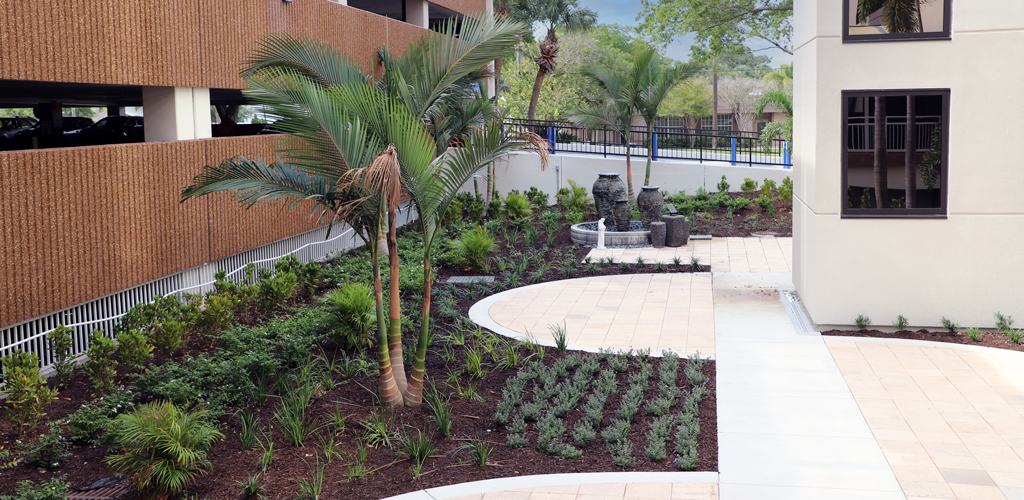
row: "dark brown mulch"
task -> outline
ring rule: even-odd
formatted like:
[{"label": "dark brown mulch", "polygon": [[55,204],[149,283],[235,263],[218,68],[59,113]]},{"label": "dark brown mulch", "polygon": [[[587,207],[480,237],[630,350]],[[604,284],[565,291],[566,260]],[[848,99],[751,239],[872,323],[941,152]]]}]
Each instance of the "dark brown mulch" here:
[{"label": "dark brown mulch", "polygon": [[695,214],[694,218],[696,222],[691,226],[691,234],[709,234],[715,237],[747,237],[756,231],[765,231],[774,232],[777,236],[788,237],[792,236],[792,201],[786,202],[774,199],[775,214],[772,218],[768,212],[764,211],[753,201],[760,193],[729,193],[735,197],[744,197],[751,200],[751,205],[735,213],[730,218],[728,208],[722,207],[714,209],[711,222],[704,221],[699,214]]},{"label": "dark brown mulch", "polygon": [[876,330],[830,330],[820,333],[827,336],[841,336],[908,339],[992,347],[1018,351],[1024,351],[1024,344],[1017,344],[1010,341],[1008,337],[998,332],[982,333],[979,341],[973,341],[963,332],[952,333],[947,331],[938,332],[923,329],[915,331],[900,331],[893,333],[889,333]]}]

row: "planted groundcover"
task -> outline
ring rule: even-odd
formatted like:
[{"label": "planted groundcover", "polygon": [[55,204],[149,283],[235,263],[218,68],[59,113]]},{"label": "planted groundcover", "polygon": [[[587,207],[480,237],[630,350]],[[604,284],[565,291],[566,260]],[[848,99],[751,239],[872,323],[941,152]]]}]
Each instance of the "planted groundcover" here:
[{"label": "planted groundcover", "polygon": [[[213,291],[201,297],[163,298],[130,310],[115,333],[96,332],[89,341],[90,362],[76,369],[67,361],[70,333],[60,328],[48,341],[58,360],[58,375],[43,381],[34,355],[21,354],[2,360],[9,396],[0,412],[0,494],[39,499],[122,473],[147,486],[144,496],[179,498],[316,498],[375,499],[430,487],[489,478],[567,472],[717,470],[714,362],[637,352],[576,353],[500,337],[475,325],[466,316],[469,307],[481,298],[524,284],[594,275],[702,271],[703,265],[585,262],[586,249],[571,245],[568,220],[592,215],[592,206],[564,195],[553,209],[534,192],[528,204],[492,205],[491,217],[472,217],[473,207],[459,207],[437,247],[435,282],[431,303],[424,404],[417,408],[380,405],[373,276],[366,248],[350,252],[321,265],[283,259],[270,271],[250,270],[244,283],[219,278]],[[422,243],[414,226],[398,235],[398,292],[405,367],[412,364],[421,319]],[[484,273],[496,279],[489,283],[443,284],[447,276]],[[390,278],[384,265],[382,298],[387,312]]]}]

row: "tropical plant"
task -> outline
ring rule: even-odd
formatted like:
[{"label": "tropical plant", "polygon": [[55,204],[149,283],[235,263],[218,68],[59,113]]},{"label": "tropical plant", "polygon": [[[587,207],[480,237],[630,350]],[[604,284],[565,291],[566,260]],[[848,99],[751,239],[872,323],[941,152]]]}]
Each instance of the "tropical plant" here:
[{"label": "tropical plant", "polygon": [[793,137],[793,124],[792,120],[793,114],[792,98],[788,92],[781,90],[768,90],[761,94],[757,99],[755,106],[755,114],[758,116],[762,115],[767,107],[772,106],[779,108],[786,117],[784,121],[773,121],[767,124],[762,131],[760,138],[763,148],[770,148],[773,137],[782,136],[790,145],[792,149]]},{"label": "tropical plant", "polygon": [[142,405],[134,413],[121,415],[113,422],[112,430],[115,440],[122,450],[119,454],[109,456],[103,460],[116,471],[128,474],[140,494],[145,494],[149,497],[165,497],[180,494],[195,478],[213,469],[206,453],[214,443],[224,438],[223,434],[204,422],[205,410],[191,412],[179,410],[172,402],[165,401]]},{"label": "tropical plant", "polygon": [[338,344],[350,349],[362,349],[370,347],[373,341],[371,334],[376,324],[377,320],[373,290],[368,286],[362,283],[348,283],[325,295],[324,301],[333,312],[334,326],[332,330],[334,339]]},{"label": "tropical plant", "polygon": [[69,361],[73,344],[72,334],[74,330],[61,325],[56,328],[47,335],[47,342],[54,359],[55,377],[59,386],[66,386],[70,381],[75,365]]},{"label": "tropical plant", "polygon": [[488,255],[496,250],[495,239],[486,228],[478,225],[476,228],[466,232],[459,240],[454,241],[453,248],[459,255],[462,261],[468,265],[474,272],[479,272],[487,262]]},{"label": "tropical plant", "polygon": [[595,25],[597,20],[597,14],[589,9],[578,7],[577,0],[505,0],[504,5],[506,5],[511,18],[521,21],[530,26],[538,22],[547,30],[545,37],[539,44],[540,55],[533,60],[539,65],[528,110],[528,120],[534,120],[538,101],[543,80],[546,75],[555,71],[557,65],[556,61],[560,47],[556,32],[559,30],[572,32],[585,30]]},{"label": "tropical plant", "polygon": [[140,331],[136,329],[119,332],[117,336],[118,342],[118,353],[122,361],[129,367],[136,370],[141,370],[144,365],[151,360],[153,356],[152,352],[154,348]]},{"label": "tropical plant", "polygon": [[[355,63],[323,43],[286,35],[271,35],[263,39],[244,64],[246,94],[278,119],[276,127],[287,136],[277,146],[282,159],[272,164],[239,157],[205,169],[182,193],[183,200],[221,191],[234,191],[236,199],[247,207],[272,200],[287,200],[290,209],[307,200],[322,221],[345,220],[370,246],[377,308],[377,332],[381,395],[387,405],[420,405],[430,322],[432,248],[447,209],[461,187],[480,170],[515,151],[533,149],[542,153],[542,164],[547,165],[543,141],[534,135],[512,137],[504,134],[489,100],[474,97],[475,84],[487,75],[479,70],[515,44],[525,25],[485,16],[465,18],[442,26],[441,33],[410,45],[399,58],[384,47],[378,52],[384,67],[384,77],[374,85]],[[403,201],[409,201],[418,213],[423,240],[424,286],[421,326],[410,377],[405,376],[401,332],[396,224],[396,211]],[[386,250],[391,266],[390,322],[384,320],[378,256]]]},{"label": "tropical plant", "polygon": [[659,57],[653,48],[641,54],[641,58],[645,58],[648,53],[652,53],[640,76],[640,80],[636,85],[637,89],[636,100],[636,113],[644,119],[646,126],[647,159],[644,186],[650,185],[650,176],[653,152],[654,121],[658,114],[669,93],[684,80],[696,73],[700,67],[697,63],[690,63],[675,65],[668,64],[663,58]]},{"label": "tropical plant", "polygon": [[103,331],[97,329],[91,333],[89,347],[87,352],[89,359],[84,366],[84,370],[93,386],[98,390],[104,393],[109,392],[113,387],[118,362],[112,357],[117,350],[117,346],[112,339],[104,335]]},{"label": "tropical plant", "polygon": [[37,354],[15,350],[10,355],[3,357],[0,361],[3,372],[4,391],[7,395],[4,401],[8,406],[8,416],[12,426],[19,436],[23,433],[26,428],[32,428],[36,425],[43,414],[43,409],[53,401],[57,394],[57,390],[46,387],[45,382],[40,373],[39,360]]}]

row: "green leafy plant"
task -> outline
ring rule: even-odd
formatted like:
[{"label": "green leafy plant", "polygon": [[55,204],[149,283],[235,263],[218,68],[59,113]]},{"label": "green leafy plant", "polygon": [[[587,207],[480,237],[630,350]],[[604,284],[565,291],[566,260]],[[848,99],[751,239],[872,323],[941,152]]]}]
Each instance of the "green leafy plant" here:
[{"label": "green leafy plant", "polygon": [[458,447],[453,452],[469,449],[473,462],[479,466],[483,467],[487,465],[487,461],[492,451],[492,447],[482,440],[473,440],[466,444]]},{"label": "green leafy plant", "polygon": [[131,369],[136,370],[140,370],[152,359],[154,347],[150,345],[147,338],[137,329],[126,331],[122,331],[117,335],[118,343],[118,352],[122,361]]},{"label": "green leafy plant", "polygon": [[75,365],[69,361],[73,344],[72,334],[74,330],[61,325],[56,328],[47,335],[47,342],[54,361],[53,367],[55,371],[54,377],[60,387],[66,386],[70,381]]},{"label": "green leafy plant", "polygon": [[778,198],[779,200],[787,203],[792,202],[793,192],[793,182],[788,176],[784,178],[778,192],[779,194]]},{"label": "green leafy plant", "polygon": [[282,270],[278,270],[272,273],[268,271],[264,270],[261,274],[258,285],[257,300],[262,310],[269,312],[273,312],[280,308],[286,301],[292,297],[298,284],[298,276],[293,272]]},{"label": "green leafy plant", "polygon": [[565,215],[567,222],[572,225],[580,224],[583,221],[584,213],[582,210],[569,210]]},{"label": "green leafy plant", "polygon": [[332,323],[331,335],[337,344],[347,349],[369,349],[373,344],[373,335],[377,320],[376,314],[377,310],[372,288],[362,283],[348,283],[324,295],[324,301],[332,313]]},{"label": "green leafy plant", "polygon": [[760,191],[762,195],[769,196],[773,194],[777,189],[777,185],[774,180],[769,179],[765,178],[761,187]]},{"label": "green leafy plant", "polygon": [[1014,321],[1011,316],[1001,314],[1000,312],[996,312],[994,315],[996,319],[996,328],[1001,331],[1005,333],[1011,330],[1014,323]]},{"label": "green leafy plant", "polygon": [[725,193],[729,191],[730,185],[727,181],[726,175],[722,175],[721,179],[717,185],[718,192]]},{"label": "green leafy plant", "polygon": [[456,252],[460,255],[463,262],[475,272],[479,272],[486,263],[489,255],[496,250],[495,239],[486,228],[478,225],[476,228],[463,234],[462,238],[454,242],[453,247]]},{"label": "green leafy plant", "polygon": [[510,219],[518,219],[532,215],[532,209],[530,201],[524,196],[517,192],[510,192],[505,199],[505,212]]},{"label": "green leafy plant", "polygon": [[113,356],[117,349],[117,345],[100,330],[96,330],[91,333],[89,348],[87,352],[89,359],[85,364],[83,368],[94,388],[104,393],[109,392],[113,385],[118,363]]},{"label": "green leafy plant", "polygon": [[1012,329],[1005,331],[1006,336],[1012,343],[1016,344],[1020,344],[1022,339],[1024,336],[1024,330],[1016,329]]},{"label": "green leafy plant", "polygon": [[426,460],[431,454],[434,448],[433,438],[429,434],[425,434],[418,430],[414,436],[412,433],[407,433],[399,439],[399,448],[397,452],[400,456],[407,458],[413,463],[412,471],[413,477],[419,477],[423,466]]},{"label": "green leafy plant", "polygon": [[559,207],[566,211],[578,211],[582,213],[588,202],[589,198],[585,187],[577,185],[574,180],[569,179],[570,188],[561,188],[556,195],[556,200]]},{"label": "green leafy plant", "polygon": [[207,458],[207,451],[218,441],[224,438],[223,434],[204,422],[205,410],[191,412],[179,410],[173,403],[164,401],[142,405],[135,412],[118,416],[112,427],[113,438],[122,450],[119,454],[108,456],[104,461],[115,471],[128,474],[139,493],[148,496],[168,496],[180,494],[195,478],[212,470],[212,464]]},{"label": "green leafy plant", "polygon": [[865,330],[871,323],[870,318],[864,315],[859,315],[855,320],[856,327],[860,330]]},{"label": "green leafy plant", "polygon": [[430,413],[430,417],[437,427],[439,434],[443,437],[448,437],[451,432],[453,421],[451,415],[451,408],[449,398],[444,396],[431,381],[424,395],[424,400]]},{"label": "green leafy plant", "polygon": [[702,264],[698,256],[691,256],[689,265],[694,271],[699,272],[706,272],[709,270],[709,266]]},{"label": "green leafy plant", "polygon": [[14,496],[0,495],[0,500],[64,500],[67,494],[70,490],[70,485],[65,479],[65,477],[53,477],[49,481],[37,483],[31,480],[20,481],[17,485]]},{"label": "green leafy plant", "polygon": [[188,330],[186,325],[180,321],[172,320],[168,320],[154,326],[150,338],[151,342],[156,349],[167,355],[170,355],[182,348],[186,343],[188,336]]},{"label": "green leafy plant", "polygon": [[322,463],[318,455],[316,458],[316,465],[313,471],[312,477],[308,480],[304,478],[296,478],[296,483],[299,487],[299,491],[297,495],[297,500],[320,500],[324,491],[325,472],[326,465]]},{"label": "green leafy plant", "polygon": [[945,329],[946,328],[948,332],[953,333],[957,333],[960,326],[953,321],[943,316],[941,319],[941,323]]},{"label": "green leafy plant", "polygon": [[313,383],[303,377],[294,375],[282,378],[279,387],[281,394],[281,406],[275,413],[274,417],[278,424],[278,428],[284,433],[290,444],[294,447],[303,447],[304,443],[314,431],[314,426],[307,414],[307,410],[312,401],[315,388]]},{"label": "green leafy plant", "polygon": [[893,325],[896,329],[896,331],[902,331],[906,329],[909,323],[907,319],[903,315],[898,315],[897,319],[893,323]]},{"label": "green leafy plant", "polygon": [[396,435],[395,424],[395,415],[385,407],[373,410],[365,419],[359,422],[363,430],[361,441],[374,448],[382,446],[390,448]]},{"label": "green leafy plant", "polygon": [[0,360],[3,371],[4,392],[8,395],[4,401],[8,407],[7,414],[13,428],[19,436],[27,429],[34,428],[43,414],[43,409],[53,401],[57,394],[57,389],[46,387],[45,381],[40,374],[39,360],[36,354],[15,350],[9,355]]},{"label": "green leafy plant", "polygon": [[60,431],[51,427],[51,431],[42,436],[30,450],[27,457],[26,462],[29,465],[45,469],[54,469],[60,466],[63,461],[73,455],[68,449],[69,444]]},{"label": "green leafy plant", "polygon": [[555,341],[557,350],[561,352],[565,351],[567,347],[567,330],[564,322],[559,325],[549,325],[549,329]]},{"label": "green leafy plant", "polygon": [[271,435],[265,435],[263,440],[257,440],[257,443],[261,450],[261,452],[258,456],[258,462],[257,464],[265,473],[273,461],[275,456],[275,445]]},{"label": "green leafy plant", "polygon": [[751,194],[758,190],[758,182],[754,180],[749,178],[745,178],[741,186],[741,191],[745,193]]},{"label": "green leafy plant", "polygon": [[110,443],[110,438],[107,434],[112,420],[121,414],[133,412],[135,406],[133,402],[134,394],[129,390],[122,387],[116,387],[109,394],[90,403],[85,404],[68,418],[68,438],[75,443],[87,443],[95,445],[106,444]]},{"label": "green leafy plant", "polygon": [[242,489],[242,497],[249,500],[262,498],[263,485],[259,484],[261,473],[257,473],[252,475],[243,481],[238,481],[234,484]]},{"label": "green leafy plant", "polygon": [[241,411],[238,416],[241,424],[240,440],[241,448],[243,451],[251,449],[254,445],[257,439],[256,434],[258,427],[258,417],[251,411]]},{"label": "green leafy plant", "polygon": [[980,342],[982,334],[978,328],[974,327],[969,327],[965,332],[972,341],[976,342]]}]

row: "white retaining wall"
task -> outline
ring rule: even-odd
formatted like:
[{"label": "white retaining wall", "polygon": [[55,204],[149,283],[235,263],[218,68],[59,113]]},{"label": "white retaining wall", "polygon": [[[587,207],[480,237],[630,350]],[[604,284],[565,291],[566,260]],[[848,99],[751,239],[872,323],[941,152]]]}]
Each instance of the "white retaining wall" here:
[{"label": "white retaining wall", "polygon": [[[533,153],[519,153],[498,164],[496,176],[496,188],[503,195],[514,189],[525,192],[531,187],[535,187],[549,194],[549,201],[554,203],[554,195],[561,187],[569,187],[569,179],[587,188],[588,194],[600,173],[620,172],[622,180],[626,182],[626,161],[624,157],[605,157],[591,154],[558,153],[549,156],[549,165],[546,171],[541,170],[539,156]],[[730,190],[737,191],[746,177],[761,182],[767,178],[780,184],[784,178],[792,175],[792,170],[780,167],[731,165],[727,162],[705,162],[661,159],[652,163],[651,174],[651,184],[660,186],[663,192],[674,193],[681,191],[692,194],[701,187],[710,192],[715,192],[723,174],[731,186]],[[635,157],[631,159],[634,193],[638,195],[643,184],[646,166],[646,157]],[[486,189],[486,176],[482,172],[476,180],[482,196]],[[462,188],[466,192],[473,192],[475,184],[471,181]]]}]

